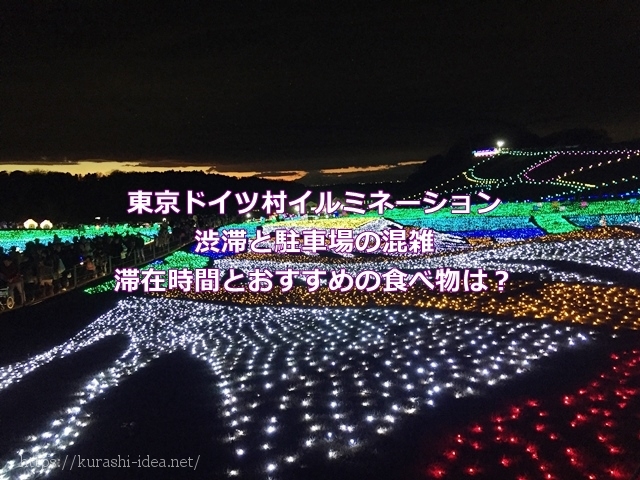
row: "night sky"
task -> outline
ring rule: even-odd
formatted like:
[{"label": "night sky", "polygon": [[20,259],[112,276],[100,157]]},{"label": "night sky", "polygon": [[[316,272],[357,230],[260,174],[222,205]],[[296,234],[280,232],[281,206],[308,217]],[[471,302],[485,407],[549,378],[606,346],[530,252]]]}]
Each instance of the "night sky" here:
[{"label": "night sky", "polygon": [[100,159],[202,162],[220,169],[253,170],[313,169],[371,165],[423,159],[446,148],[459,137],[488,127],[499,133],[501,125],[517,125],[541,135],[565,128],[586,127],[605,129],[615,141],[640,137],[640,1],[380,2],[251,2],[235,1],[169,2],[93,0],[5,0],[0,7],[0,159],[12,160]]}]

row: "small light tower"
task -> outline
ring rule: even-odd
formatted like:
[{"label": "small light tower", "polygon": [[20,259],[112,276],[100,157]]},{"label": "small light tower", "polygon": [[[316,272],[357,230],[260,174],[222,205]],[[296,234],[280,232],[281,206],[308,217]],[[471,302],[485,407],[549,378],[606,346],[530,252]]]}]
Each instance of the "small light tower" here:
[{"label": "small light tower", "polygon": [[499,151],[501,150],[505,143],[503,140],[498,140],[496,143],[497,146]]}]

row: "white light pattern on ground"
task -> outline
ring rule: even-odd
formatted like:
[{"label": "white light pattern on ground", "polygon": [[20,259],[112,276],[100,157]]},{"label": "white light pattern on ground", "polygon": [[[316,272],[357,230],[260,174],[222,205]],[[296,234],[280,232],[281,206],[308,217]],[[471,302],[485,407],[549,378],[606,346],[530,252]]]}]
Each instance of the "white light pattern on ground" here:
[{"label": "white light pattern on ground", "polygon": [[29,360],[0,368],[0,389],[8,388],[46,363],[74,353],[107,336],[124,333],[130,340],[129,348],[113,365],[94,376],[76,393],[72,402],[37,434],[16,447],[17,452],[28,452],[34,468],[24,468],[12,460],[1,462],[0,479],[20,478],[24,480],[49,473],[42,465],[74,444],[91,419],[91,402],[158,357],[181,349],[206,362],[219,380],[217,406],[228,433],[222,440],[236,454],[236,463],[228,466],[228,475],[237,476],[258,464],[266,475],[289,467],[311,450],[318,449],[330,460],[359,448],[395,428],[408,416],[444,401],[444,395],[459,396],[474,395],[533,367],[537,360],[565,348],[590,341],[596,334],[581,328],[534,322],[502,321],[485,317],[389,309],[362,309],[235,307],[159,298],[132,297],[122,301],[67,342]]}]

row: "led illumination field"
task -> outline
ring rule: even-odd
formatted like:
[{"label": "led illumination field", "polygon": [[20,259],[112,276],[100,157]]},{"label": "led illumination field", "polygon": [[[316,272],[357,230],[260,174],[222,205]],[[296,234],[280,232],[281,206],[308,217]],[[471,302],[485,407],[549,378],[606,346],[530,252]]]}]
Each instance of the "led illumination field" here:
[{"label": "led illumination field", "polygon": [[424,452],[428,460],[423,468],[428,479],[459,479],[463,478],[500,479],[532,478],[527,474],[533,471],[541,473],[546,479],[632,479],[637,466],[634,454],[640,447],[640,439],[637,434],[640,424],[640,420],[636,413],[640,407],[640,349],[611,354],[608,368],[575,391],[552,400],[533,398],[513,404],[439,441],[437,453]]},{"label": "led illumination field", "polygon": [[69,229],[60,229],[44,230],[40,229],[26,230],[0,230],[0,245],[7,252],[13,245],[23,251],[27,242],[39,239],[41,244],[46,245],[54,241],[54,235],[58,235],[63,243],[68,241],[72,242],[74,237],[82,237],[91,238],[106,234],[111,235],[116,234],[123,235],[136,234],[140,233],[146,241],[150,241],[158,233],[159,225],[154,225],[150,227],[137,227],[126,225],[108,226],[102,226],[98,227],[90,225],[83,228]]},{"label": "led illumination field", "polygon": [[34,462],[25,468],[8,455],[0,472],[0,479],[7,480],[19,472],[24,480],[49,472],[43,460],[69,449],[91,424],[92,402],[161,355],[183,349],[208,364],[218,378],[217,397],[211,400],[220,414],[229,433],[218,442],[235,452],[237,460],[227,468],[231,477],[259,466],[265,475],[294,467],[310,451],[320,451],[330,460],[359,449],[403,423],[411,415],[440,404],[448,398],[475,395],[536,366],[537,360],[565,349],[590,343],[597,335],[582,328],[535,322],[500,321],[490,318],[385,309],[252,308],[223,306],[157,298],[128,298],[64,343],[27,360],[0,368],[0,393],[46,364],[79,351],[109,335],[125,334],[130,340],[129,347],[113,365],[99,373],[74,394],[70,404],[21,445],[16,445],[14,451],[29,451]]},{"label": "led illumination field", "polygon": [[487,191],[502,187],[511,187],[519,185],[545,187],[547,191],[552,190],[557,195],[565,196],[579,194],[585,194],[597,188],[608,188],[621,185],[626,185],[638,187],[640,183],[640,176],[635,174],[640,157],[640,150],[590,150],[586,151],[568,150],[533,151],[504,150],[499,154],[481,159],[465,171],[435,187],[441,195],[464,190],[476,191],[480,189]]},{"label": "led illumination field", "polygon": [[[453,215],[446,208],[428,216],[420,209],[393,208],[381,216],[369,214],[325,219],[243,223],[223,228],[246,228],[251,238],[259,226],[265,234],[277,229],[348,228],[357,233],[394,228],[431,228],[437,230],[435,254],[326,256],[245,253],[229,255],[178,252],[150,265],[157,269],[214,267],[226,271],[342,269],[353,275],[366,270],[384,272],[393,268],[432,276],[439,268],[501,270],[512,275],[501,294],[495,287],[495,276],[491,273],[487,292],[445,293],[418,284],[405,292],[309,290],[301,285],[283,293],[278,285],[268,292],[184,292],[178,289],[159,294],[124,295],[115,307],[65,343],[20,362],[0,368],[0,394],[46,364],[76,353],[110,335],[125,335],[130,340],[126,353],[76,391],[63,413],[51,412],[51,420],[11,452],[0,452],[0,480],[34,478],[47,473],[46,468],[20,468],[15,461],[15,451],[28,451],[34,460],[61,454],[81,439],[91,424],[96,401],[109,395],[110,390],[161,356],[181,349],[207,364],[216,378],[211,407],[222,420],[225,432],[210,447],[223,450],[233,459],[223,466],[229,477],[270,478],[292,476],[311,458],[335,462],[375,447],[377,439],[407,425],[410,417],[449,406],[455,398],[489,394],[494,386],[537,368],[540,359],[611,338],[636,334],[640,327],[640,232],[610,226],[631,223],[640,212],[639,201],[614,200],[588,203],[507,203],[488,214]],[[614,366],[566,397],[520,399],[438,442],[438,448],[420,459],[425,478],[530,478],[532,470],[547,480],[570,478],[627,478],[634,472],[620,459],[638,445],[635,415],[640,391],[638,350],[611,357]],[[114,289],[113,280],[84,291],[91,293]],[[532,179],[547,165],[526,170]],[[604,215],[609,227],[596,229]],[[552,179],[560,184],[570,179]]]},{"label": "led illumination field", "polygon": [[489,292],[452,294],[431,291],[423,287],[413,288],[405,292],[384,293],[380,291],[369,292],[353,290],[345,293],[333,292],[323,288],[310,294],[307,287],[294,287],[284,294],[277,286],[269,293],[230,293],[223,290],[217,292],[185,293],[179,290],[169,291],[161,295],[170,298],[186,298],[194,300],[230,303],[251,306],[265,305],[278,306],[309,304],[325,307],[365,307],[374,305],[380,307],[406,307],[482,313],[504,317],[548,320],[589,325],[640,330],[640,312],[637,307],[637,299],[640,294],[640,289],[569,283],[545,283],[534,291],[525,293],[521,290],[531,290],[532,282],[515,282],[507,287],[514,290],[513,294],[497,292],[494,285]]},{"label": "led illumination field", "polygon": [[[561,242],[533,242],[498,248],[482,249],[439,256],[427,256],[411,258],[387,257],[379,257],[351,263],[347,262],[340,263],[340,267],[352,274],[365,270],[384,271],[394,267],[403,270],[421,270],[445,267],[461,269],[470,268],[482,268],[486,270],[504,270],[512,272],[538,272],[542,275],[553,275],[554,279],[562,280],[579,279],[590,281],[601,282],[594,274],[589,275],[578,272],[564,274],[553,262],[568,260],[577,265],[609,268],[627,272],[640,272],[640,237],[636,238],[569,240]],[[234,268],[249,271],[257,268],[273,270],[291,268],[295,270],[309,270],[326,267],[328,260],[316,260],[311,257],[305,257],[300,260],[285,256],[276,256],[264,257],[255,254],[251,259],[228,257],[215,261],[215,266],[222,269]]]},{"label": "led illumination field", "polygon": [[[513,230],[514,238],[528,238],[546,233],[565,233],[578,230],[582,228],[599,226],[601,217],[605,216],[608,225],[624,224],[640,215],[640,202],[630,198],[630,200],[607,200],[591,202],[585,207],[581,207],[579,202],[564,202],[556,207],[550,202],[542,202],[540,206],[535,202],[525,202],[503,203],[494,210],[486,214],[473,213],[468,215],[452,214],[446,209],[427,215],[419,208],[396,209],[385,212],[385,217],[401,224],[455,233],[482,231],[493,237],[505,237],[504,230]],[[560,205],[566,209],[559,211]],[[517,230],[524,232],[518,235]]]},{"label": "led illumination field", "polygon": [[[607,225],[619,225],[628,223],[640,216],[640,202],[633,198],[629,200],[602,200],[589,202],[585,208],[577,201],[554,204],[549,201],[540,203],[534,202],[523,202],[503,203],[494,210],[485,214],[452,214],[449,207],[427,215],[422,208],[396,208],[385,211],[384,218],[398,225],[420,228],[429,228],[438,232],[467,237],[491,237],[497,239],[521,240],[541,236],[546,233],[557,234],[566,233],[600,225],[602,216],[606,217]],[[351,215],[344,217],[325,219],[273,221],[267,222],[253,221],[225,226],[221,230],[236,228],[246,229],[248,237],[254,237],[259,226],[265,234],[279,228],[289,228],[298,231],[304,229],[317,228],[325,230],[332,228],[347,228],[359,232],[363,230],[378,230],[376,223],[379,217],[375,214],[369,213],[365,215]],[[476,212],[478,207],[473,207],[471,212]]]},{"label": "led illumination field", "polygon": [[[569,215],[566,217],[568,221],[577,226],[585,228],[593,227],[593,226],[598,225],[601,220],[602,215],[594,214],[587,215],[583,214],[581,215]],[[605,217],[608,226],[621,225],[627,225],[635,222],[637,223],[640,218],[640,214],[636,213],[628,213],[626,214],[610,214]]]}]

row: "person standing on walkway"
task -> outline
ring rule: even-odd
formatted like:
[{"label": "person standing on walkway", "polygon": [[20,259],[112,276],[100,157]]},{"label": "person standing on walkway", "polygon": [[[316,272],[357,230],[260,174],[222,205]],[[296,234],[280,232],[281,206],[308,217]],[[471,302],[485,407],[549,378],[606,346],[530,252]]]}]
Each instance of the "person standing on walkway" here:
[{"label": "person standing on walkway", "polygon": [[18,266],[15,263],[8,255],[4,255],[0,262],[0,279],[6,281],[9,289],[9,294],[15,298],[15,289],[20,293],[21,304],[23,307],[26,303],[26,299],[24,287],[24,282]]}]

